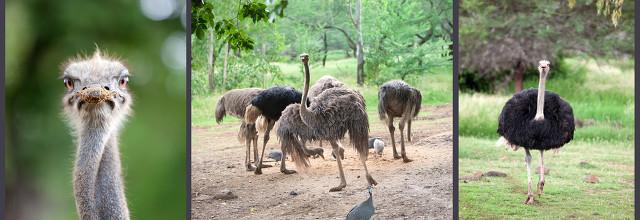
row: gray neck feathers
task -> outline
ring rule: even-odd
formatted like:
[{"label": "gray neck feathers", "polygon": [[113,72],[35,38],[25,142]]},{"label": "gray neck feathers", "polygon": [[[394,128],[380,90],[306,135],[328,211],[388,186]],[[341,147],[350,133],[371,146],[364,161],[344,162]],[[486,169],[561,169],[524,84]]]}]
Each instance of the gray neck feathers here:
[{"label": "gray neck feathers", "polygon": [[129,213],[124,193],[124,189],[121,174],[120,159],[117,141],[116,132],[112,125],[99,119],[87,120],[85,129],[80,131],[73,177],[73,187],[76,200],[76,205],[80,219],[85,220],[114,219],[129,219]]}]

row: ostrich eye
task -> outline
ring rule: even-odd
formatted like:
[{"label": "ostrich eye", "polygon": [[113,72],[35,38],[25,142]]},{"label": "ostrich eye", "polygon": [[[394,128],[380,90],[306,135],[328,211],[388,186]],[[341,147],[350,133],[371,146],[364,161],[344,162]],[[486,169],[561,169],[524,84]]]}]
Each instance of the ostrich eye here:
[{"label": "ostrich eye", "polygon": [[120,88],[121,88],[125,89],[127,86],[129,81],[129,77],[128,76],[124,76],[119,79],[119,84]]},{"label": "ostrich eye", "polygon": [[64,78],[63,80],[64,84],[68,91],[70,91],[74,89],[74,81],[68,78]]}]

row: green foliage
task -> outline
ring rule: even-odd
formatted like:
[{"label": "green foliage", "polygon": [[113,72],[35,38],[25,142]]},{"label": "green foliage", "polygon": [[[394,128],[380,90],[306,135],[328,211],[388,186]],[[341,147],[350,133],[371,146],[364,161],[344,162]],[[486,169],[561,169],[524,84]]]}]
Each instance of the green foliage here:
[{"label": "green foliage", "polygon": [[[239,58],[233,57],[229,60],[227,80],[225,85],[224,90],[228,90],[236,88],[261,87],[267,87],[274,84],[279,84],[283,82],[283,77],[279,67],[270,63],[265,59],[261,57],[251,56],[242,56]],[[192,95],[204,95],[209,94],[207,73],[204,71],[193,69],[192,72]],[[223,85],[222,71],[219,71],[216,80],[216,85]]]},{"label": "green foliage", "polygon": [[[361,87],[356,87],[356,76],[351,72],[355,67],[357,61],[353,58],[341,59],[327,61],[326,66],[323,67],[316,62],[311,64],[311,81],[313,82],[325,75],[332,75],[351,87],[358,90],[364,96],[367,106],[367,111],[371,118],[377,118],[377,106],[378,102],[377,95],[380,84],[369,83]],[[452,65],[436,68],[433,74],[411,75],[407,77],[406,82],[420,90],[423,96],[422,105],[439,105],[451,103],[452,99]],[[200,94],[195,94],[192,98],[192,125],[197,126],[212,126],[216,124],[214,114],[215,106],[222,92],[218,92],[211,94],[204,93]],[[273,82],[268,81],[261,87],[266,88],[276,85],[284,85],[291,86],[301,91],[303,85],[302,70],[300,63],[273,63],[274,66],[281,70],[281,79]],[[233,117],[226,117],[223,123],[237,123],[239,121]]]},{"label": "green foliage", "polygon": [[192,34],[196,35],[198,39],[203,40],[210,29],[214,30],[216,38],[230,44],[233,49],[251,50],[254,46],[255,42],[238,24],[242,22],[245,18],[250,18],[254,24],[261,21],[274,21],[275,16],[284,17],[284,10],[288,4],[287,0],[283,0],[272,5],[273,10],[269,10],[266,4],[260,2],[248,1],[241,1],[234,17],[228,17],[216,18],[216,9],[213,3],[206,1],[201,2],[193,1],[192,10]]},{"label": "green foliage", "polygon": [[[520,65],[528,69],[533,69],[537,67],[537,62],[542,59],[550,60],[554,64],[561,62],[564,56],[584,56],[610,58],[630,57],[634,55],[633,41],[634,37],[634,2],[610,0],[595,1],[589,0],[563,2],[550,0],[532,1],[486,1],[470,0],[462,2],[460,12],[460,48],[461,82],[464,78],[465,84],[461,84],[462,89],[502,88],[514,78],[515,69]],[[595,16],[597,4],[604,4],[605,10],[612,10],[612,16],[620,16],[614,24],[602,17]],[[477,76],[464,76],[464,74],[474,74]],[[476,85],[480,83],[488,83],[491,85]],[[620,8],[614,5],[620,3]],[[617,14],[616,10],[622,14]]]}]

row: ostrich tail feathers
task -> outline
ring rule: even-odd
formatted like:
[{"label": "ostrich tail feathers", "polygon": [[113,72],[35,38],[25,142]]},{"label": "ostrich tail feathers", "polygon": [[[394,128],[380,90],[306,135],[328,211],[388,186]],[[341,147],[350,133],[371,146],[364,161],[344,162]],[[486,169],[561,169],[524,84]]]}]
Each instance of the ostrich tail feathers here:
[{"label": "ostrich tail feathers", "polygon": [[217,104],[215,113],[216,123],[218,123],[219,124],[226,115],[226,111],[224,103],[224,96],[220,98]]},{"label": "ostrich tail feathers", "polygon": [[247,127],[246,123],[243,122],[240,127],[239,131],[238,132],[237,138],[238,140],[241,144],[245,144],[246,138]]},{"label": "ostrich tail feathers", "polygon": [[496,147],[500,147],[502,146],[506,148],[507,150],[510,149],[514,151],[517,151],[520,147],[520,146],[510,143],[507,139],[502,136],[501,136],[496,143]]},{"label": "ostrich tail feathers", "polygon": [[309,159],[306,155],[305,150],[299,140],[292,134],[282,135],[279,134],[282,150],[286,155],[290,155],[291,159],[295,164],[298,169],[303,171],[310,166]]}]

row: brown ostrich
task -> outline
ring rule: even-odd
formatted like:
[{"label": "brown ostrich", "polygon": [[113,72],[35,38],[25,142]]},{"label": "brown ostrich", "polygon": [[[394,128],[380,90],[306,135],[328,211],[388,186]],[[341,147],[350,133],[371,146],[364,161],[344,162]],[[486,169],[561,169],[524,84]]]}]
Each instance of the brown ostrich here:
[{"label": "brown ostrich", "polygon": [[240,128],[238,134],[238,140],[242,143],[246,145],[245,165],[247,171],[254,171],[255,167],[251,164],[250,153],[251,144],[252,142],[254,151],[253,156],[257,167],[258,158],[257,145],[258,135],[254,124],[248,124],[245,120],[245,112],[247,108],[251,103],[251,100],[265,89],[255,88],[245,88],[243,89],[234,89],[227,92],[219,99],[215,112],[216,122],[219,124],[227,114],[233,115],[241,120]]},{"label": "brown ostrich", "polygon": [[[335,88],[328,89],[318,95],[312,103],[308,106],[300,104],[297,109],[298,115],[291,111],[296,110],[295,105],[289,105],[282,115],[286,117],[300,117],[301,121],[312,131],[315,138],[329,141],[332,147],[334,152],[338,152],[340,148],[340,140],[349,132],[350,141],[354,148],[358,153],[365,171],[365,175],[369,185],[378,185],[369,173],[366,164],[368,153],[368,134],[369,128],[368,119],[365,102],[361,94],[354,90],[341,87]],[[289,153],[298,167],[306,167],[310,165],[304,149],[300,146],[298,141],[290,141],[288,145],[283,145],[283,152]],[[304,66],[304,90],[301,103],[307,103],[310,77],[308,62],[309,58],[307,54],[302,54],[301,59]],[[339,191],[346,187],[346,181],[342,166],[341,157],[336,157],[341,181],[339,185],[330,189],[331,192],[335,191]],[[292,136],[286,137],[280,136],[280,138],[286,138],[290,140],[298,140],[298,137]],[[286,126],[283,119],[280,125],[280,129]],[[279,136],[285,134],[279,132]],[[295,135],[290,132],[289,135]]]},{"label": "brown ostrich", "polygon": [[[386,83],[381,86],[378,94],[379,100],[378,110],[380,119],[386,121],[390,133],[394,159],[398,159],[403,158],[403,162],[410,162],[406,155],[404,139],[404,127],[407,126],[407,138],[411,143],[411,122],[413,117],[417,116],[420,110],[422,97],[420,91],[410,86],[406,83],[400,80],[393,80]],[[399,123],[401,152],[402,157],[399,156],[396,150],[394,135],[395,129],[393,125],[393,121],[394,117],[400,117],[401,119]]]}]

